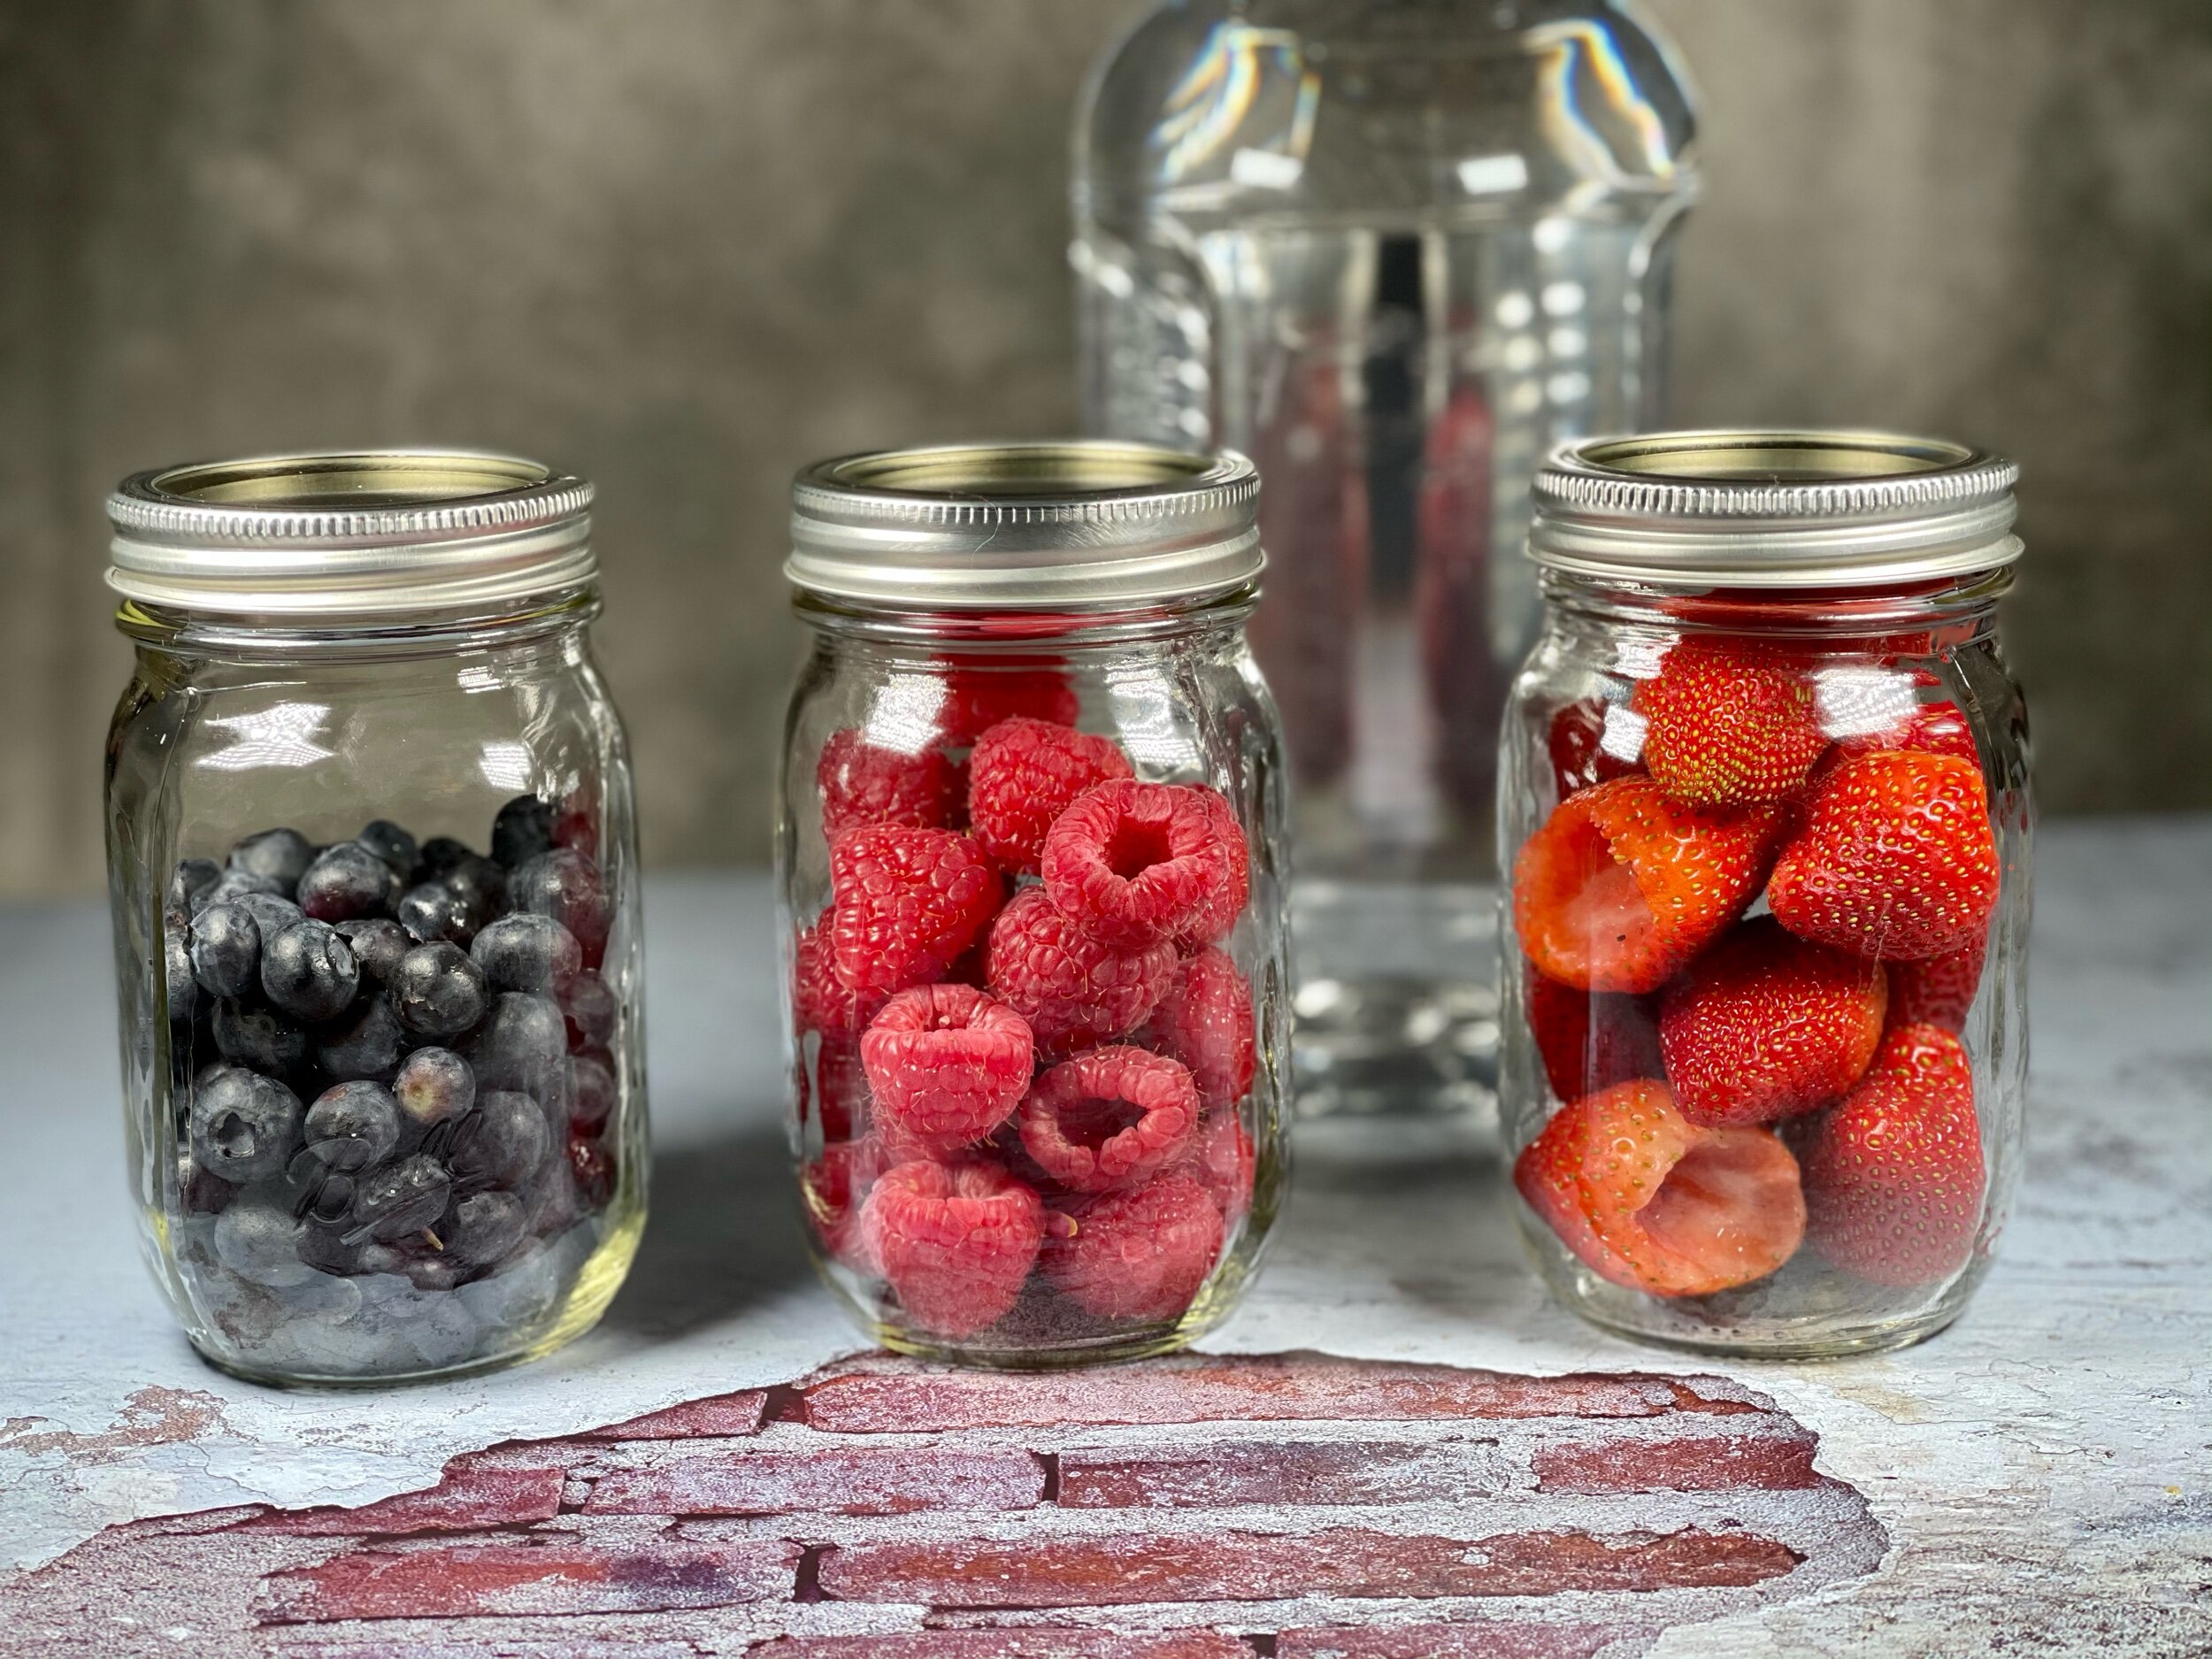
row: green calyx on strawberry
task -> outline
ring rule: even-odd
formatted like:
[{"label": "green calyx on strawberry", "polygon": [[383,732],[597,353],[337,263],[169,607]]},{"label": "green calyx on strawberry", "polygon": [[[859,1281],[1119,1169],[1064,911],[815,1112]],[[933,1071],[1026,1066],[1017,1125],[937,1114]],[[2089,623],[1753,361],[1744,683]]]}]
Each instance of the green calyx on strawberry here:
[{"label": "green calyx on strawberry", "polygon": [[1888,996],[1883,964],[1794,938],[1769,917],[1741,922],[1690,965],[1664,993],[1658,1025],[1665,1073],[1685,1118],[1703,1126],[1761,1124],[1809,1111],[1839,1097],[1865,1071],[1882,1034]]},{"label": "green calyx on strawberry", "polygon": [[1939,1026],[1923,1024],[1895,1028],[1886,1036],[1866,1075],[1844,1100],[1812,1125],[1804,1142],[1803,1173],[1810,1239],[1827,1261],[1873,1283],[1903,1289],[1925,1285],[1955,1273],[1970,1260],[1986,1190],[1970,1056],[1958,1037]]},{"label": "green calyx on strawberry", "polygon": [[1775,1271],[1795,1253],[1804,1235],[1806,1211],[1796,1161],[1774,1132],[1764,1128],[1702,1128],[1686,1120],[1664,1083],[1636,1079],[1585,1096],[1559,1110],[1516,1160],[1515,1182],[1523,1197],[1578,1257],[1601,1277],[1626,1288],[1662,1297],[1701,1296],[1745,1285]]},{"label": "green calyx on strawberry", "polygon": [[1656,676],[1637,685],[1632,707],[1647,720],[1643,744],[1643,763],[1672,801],[1694,807],[1745,807],[1778,804],[1797,791],[1828,744],[1818,722],[1813,690],[1803,675],[1778,653],[1757,644],[1684,638],[1667,651]]},{"label": "green calyx on strawberry", "polygon": [[1917,750],[1887,750],[1847,756],[1823,772],[1793,837],[1776,863],[1767,897],[1778,920],[1797,936],[1855,954],[1888,960],[1917,960],[1960,951],[1985,935],[1998,896],[2000,864],[1980,768],[1958,757]]},{"label": "green calyx on strawberry", "polygon": [[1597,784],[1563,801],[1517,855],[1513,876],[1514,915],[1524,953],[1540,972],[1572,989],[1641,994],[1656,990],[1744,911],[1765,879],[1783,821],[1776,810],[1715,810],[1685,807],[1668,799],[1654,780],[1639,774]]},{"label": "green calyx on strawberry", "polygon": [[1563,1102],[1634,1079],[1663,1079],[1656,1012],[1647,999],[1611,993],[1589,993],[1554,981],[1532,967],[1526,972],[1525,1008],[1527,1022],[1553,1092]]}]

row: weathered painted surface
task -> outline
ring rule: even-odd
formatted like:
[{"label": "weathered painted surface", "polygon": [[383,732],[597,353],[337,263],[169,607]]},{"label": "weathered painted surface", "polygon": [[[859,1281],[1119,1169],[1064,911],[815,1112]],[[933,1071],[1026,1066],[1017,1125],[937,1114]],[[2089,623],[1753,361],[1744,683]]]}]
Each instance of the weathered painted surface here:
[{"label": "weathered painted surface", "polygon": [[[2035,1081],[2027,1178],[1993,1272],[1957,1327],[1906,1354],[1816,1366],[1679,1364],[1590,1332],[1549,1305],[1517,1257],[1501,1171],[1472,1133],[1377,1125],[1309,1136],[1279,1245],[1247,1310],[1210,1345],[1224,1355],[1308,1349],[1502,1374],[1392,1372],[1390,1388],[1437,1415],[1363,1416],[1364,1390],[1313,1372],[1275,1414],[1256,1388],[1197,1380],[1156,1394],[1121,1426],[1071,1420],[1051,1379],[962,1379],[927,1390],[929,1437],[970,1507],[899,1513],[915,1485],[877,1486],[882,1513],[831,1517],[839,1537],[904,1548],[1013,1536],[1039,1523],[1186,1539],[1241,1510],[1332,1512],[1336,1530],[1452,1540],[1599,1530],[1585,1516],[1681,1516],[1647,1529],[1751,1533],[1823,1494],[1860,1493],[1887,1550],[1800,1594],[1805,1566],[1732,1588],[1588,1592],[1609,1609],[1694,1594],[1696,1623],[1656,1638],[1654,1654],[2212,1654],[2212,823],[2064,826],[2041,847],[2035,995]],[[553,1362],[491,1378],[395,1394],[279,1395],[210,1372],[174,1337],[134,1259],[114,1125],[104,922],[91,911],[19,912],[0,919],[0,1118],[9,1134],[0,1169],[0,1544],[17,1568],[110,1575],[82,1616],[107,1621],[93,1652],[186,1652],[200,1595],[342,1557],[458,1547],[486,1605],[558,1595],[695,1597],[660,1613],[566,1613],[554,1652],[695,1653],[697,1629],[740,1647],[807,1621],[777,1653],[917,1655],[1251,1653],[1093,1608],[1029,1612],[1027,1646],[956,1628],[844,1644],[823,1602],[734,1599],[784,1571],[749,1504],[820,1504],[819,1477],[787,1457],[795,1432],[837,1437],[857,1493],[920,1402],[900,1374],[849,1374],[810,1393],[806,1425],[778,1416],[779,1387],[833,1360],[852,1340],[805,1273],[778,1140],[764,893],[757,885],[687,880],[653,893],[653,1072],[660,1145],[655,1222],[634,1280],[600,1331]],[[1279,1655],[1594,1654],[1655,1628],[1493,1595],[1454,1601],[1440,1629],[1406,1610],[1384,1631],[1315,1607],[1274,1624]],[[274,1652],[467,1654],[449,1628],[383,1621],[257,1626]],[[408,1568],[372,1559],[328,1581],[288,1578],[266,1606],[311,1609],[405,1589]],[[631,1563],[592,1589],[588,1571],[533,1578],[511,1559],[515,1528]],[[1511,1374],[1609,1374],[1531,1442]],[[877,1552],[838,1570],[910,1592],[931,1563]],[[1193,1398],[1225,1426],[1194,1461],[1165,1412]],[[1057,1461],[1054,1502],[1010,1458],[1048,1446]],[[629,1640],[608,1619],[684,1620],[685,1636]],[[596,1447],[592,1477],[526,1444],[550,1440]],[[1099,1618],[1147,1632],[1143,1642],[1060,1633]],[[802,1555],[790,1575],[821,1593],[828,1558]],[[378,1503],[373,1547],[337,1509]],[[1684,1471],[1722,1468],[1718,1510]],[[0,1623],[0,1652],[27,1640],[19,1615]],[[1479,1601],[1480,1642],[1448,1622]],[[1661,1385],[1656,1373],[1694,1371],[1731,1380]],[[1010,1615],[946,1609],[941,1626]]]}]

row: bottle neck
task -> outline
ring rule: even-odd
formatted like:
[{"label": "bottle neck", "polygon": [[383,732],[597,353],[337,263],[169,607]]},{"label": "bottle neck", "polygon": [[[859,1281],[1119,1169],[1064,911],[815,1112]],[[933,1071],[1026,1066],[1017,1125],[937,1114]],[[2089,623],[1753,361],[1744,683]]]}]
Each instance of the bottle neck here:
[{"label": "bottle neck", "polygon": [[1957,577],[1878,588],[1665,588],[1547,569],[1540,579],[1547,605],[1558,616],[1595,624],[1823,641],[1838,645],[1906,630],[1945,630],[1961,642],[1994,627],[1996,604],[2013,584],[2008,566]]},{"label": "bottle neck", "polygon": [[143,650],[178,657],[246,662],[277,661],[358,662],[442,657],[532,647],[580,634],[601,611],[596,584],[586,584],[505,607],[414,611],[360,616],[242,614],[171,609],[126,599],[116,612],[116,626]]},{"label": "bottle neck", "polygon": [[812,627],[828,636],[930,650],[956,649],[964,655],[1031,655],[1041,649],[1064,652],[1133,642],[1240,634],[1259,600],[1258,584],[1250,581],[1233,588],[1183,600],[1110,611],[936,611],[870,607],[802,590],[794,595],[794,611]]}]

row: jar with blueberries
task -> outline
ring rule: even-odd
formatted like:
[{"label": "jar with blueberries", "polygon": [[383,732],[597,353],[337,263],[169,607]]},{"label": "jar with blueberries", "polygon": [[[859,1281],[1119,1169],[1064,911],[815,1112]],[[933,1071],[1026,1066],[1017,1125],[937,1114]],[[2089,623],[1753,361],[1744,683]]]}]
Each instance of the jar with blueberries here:
[{"label": "jar with blueberries", "polygon": [[1226,1317],[1254,1268],[1282,1193],[1287,1008],[1280,754],[1275,710],[1243,635],[1263,563],[1256,526],[1257,474],[1243,457],[1102,442],[914,449],[856,456],[810,467],[796,480],[789,575],[814,639],[789,704],[777,834],[795,1153],[801,1196],[820,1269],[872,1337],[895,1350],[973,1363],[1034,1366],[1129,1357],[1179,1348]]},{"label": "jar with blueberries", "polygon": [[193,1344],[224,1370],[268,1383],[332,1385],[418,1379],[541,1356],[594,1325],[626,1275],[644,1222],[647,1154],[635,841],[626,742],[587,637],[599,607],[586,482],[510,457],[422,451],[290,456],[173,467],[129,478],[109,500],[118,622],[136,656],[107,744],[106,810],[130,1172],[150,1266]]},{"label": "jar with blueberries", "polygon": [[1587,442],[1563,448],[1538,476],[1530,546],[1548,600],[1545,630],[1514,687],[1504,729],[1500,834],[1509,886],[1503,1100],[1524,1236],[1553,1291],[1586,1318],[1630,1335],[1706,1351],[1802,1358],[1901,1347],[1955,1318],[1987,1267],[2022,1158],[2032,807],[2024,704],[2000,652],[1995,612],[2019,556],[2010,463],[1950,442],[1855,433],[1684,433]]}]

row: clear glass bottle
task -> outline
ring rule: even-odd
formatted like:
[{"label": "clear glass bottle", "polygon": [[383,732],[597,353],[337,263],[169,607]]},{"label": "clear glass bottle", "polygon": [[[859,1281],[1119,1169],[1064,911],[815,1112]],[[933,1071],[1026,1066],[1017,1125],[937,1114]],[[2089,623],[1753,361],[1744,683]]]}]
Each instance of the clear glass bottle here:
[{"label": "clear glass bottle", "polygon": [[1556,440],[1648,426],[1661,409],[1674,234],[1695,191],[1693,101],[1674,50],[1636,6],[1603,0],[1175,0],[1159,6],[1102,63],[1076,123],[1073,197],[1085,422],[1100,434],[1246,451],[1263,470],[1270,578],[1253,644],[1281,700],[1294,783],[1300,1110],[1404,1110],[1486,1104],[1496,1060],[1492,822],[1497,718],[1537,621],[1535,586],[1520,557],[1531,472]]},{"label": "clear glass bottle", "polygon": [[2020,1164],[2027,1054],[2026,987],[2032,812],[2024,704],[1999,650],[1995,611],[2017,558],[2011,464],[1947,442],[1857,434],[1674,434],[1566,446],[1539,476],[1530,545],[1547,596],[1545,628],[1514,687],[1503,730],[1499,833],[1509,889],[1502,1100],[1525,1240],[1553,1291],[1583,1317],[1626,1334],[1692,1348],[1769,1357],[1819,1356],[1904,1345],[1948,1324],[1985,1271]]},{"label": "clear glass bottle", "polygon": [[1281,879],[1282,788],[1276,712],[1243,636],[1263,561],[1254,519],[1257,477],[1244,458],[1097,442],[931,449],[860,456],[808,468],[796,482],[790,577],[814,640],[789,704],[776,842],[787,974],[793,1149],[818,1263],[872,1337],[894,1350],[987,1365],[1036,1366],[1129,1357],[1179,1348],[1225,1317],[1255,1266],[1284,1190],[1282,1110],[1289,1018]]},{"label": "clear glass bottle", "polygon": [[474,453],[384,452],[273,457],[165,469],[128,479],[110,500],[119,625],[137,655],[107,745],[106,805],[130,1174],[150,1267],[192,1342],[218,1366],[286,1385],[390,1382],[490,1366],[547,1353],[596,1322],[626,1274],[644,1223],[647,1161],[638,890],[629,759],[619,720],[588,648],[598,607],[586,483],[529,462]]}]

